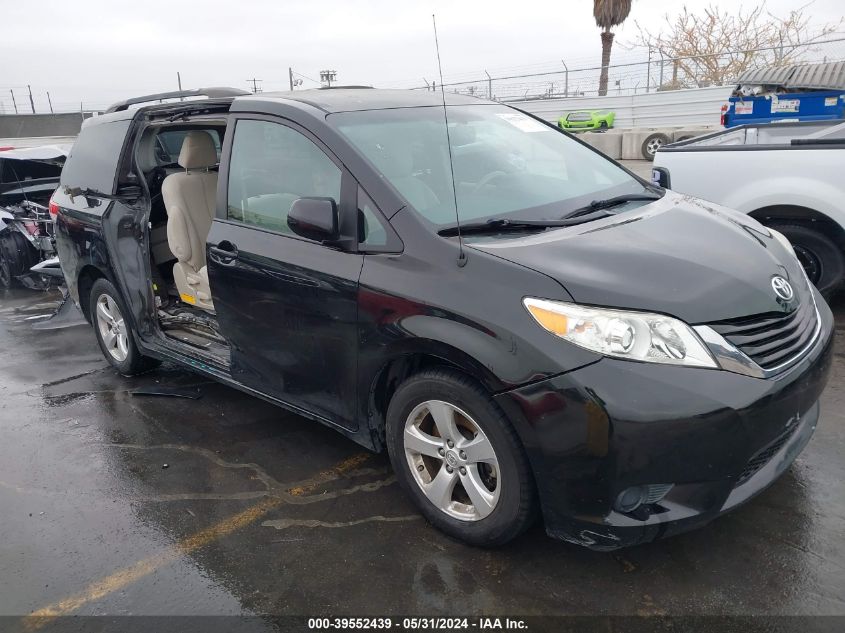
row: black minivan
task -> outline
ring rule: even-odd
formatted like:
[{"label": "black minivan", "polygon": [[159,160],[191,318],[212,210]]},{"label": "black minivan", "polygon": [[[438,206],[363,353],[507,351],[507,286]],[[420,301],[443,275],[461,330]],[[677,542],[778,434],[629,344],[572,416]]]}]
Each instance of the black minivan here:
[{"label": "black minivan", "polygon": [[815,430],[832,354],[833,314],[807,279],[786,238],[742,214],[650,184],[556,127],[508,106],[468,97],[425,92],[343,88],[253,95],[226,88],[150,96],[123,102],[83,125],[50,206],[57,215],[57,245],[69,291],[93,326],[106,359],[122,374],[134,374],[167,359],[332,427],[371,450],[387,450],[400,484],[434,526],[471,544],[497,545],[516,537],[541,512],[549,535],[602,550],[642,543],[701,525],[759,493],[787,469]]}]

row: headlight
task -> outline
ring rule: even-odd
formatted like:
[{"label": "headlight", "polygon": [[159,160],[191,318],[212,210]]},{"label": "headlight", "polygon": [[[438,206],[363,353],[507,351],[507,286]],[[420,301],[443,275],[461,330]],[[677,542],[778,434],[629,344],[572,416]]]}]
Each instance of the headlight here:
[{"label": "headlight", "polygon": [[681,320],[659,314],[603,309],[562,302],[531,298],[524,298],[523,303],[538,324],[548,331],[574,344],[604,355],[631,360],[698,367],[719,368],[718,364],[693,330]]}]

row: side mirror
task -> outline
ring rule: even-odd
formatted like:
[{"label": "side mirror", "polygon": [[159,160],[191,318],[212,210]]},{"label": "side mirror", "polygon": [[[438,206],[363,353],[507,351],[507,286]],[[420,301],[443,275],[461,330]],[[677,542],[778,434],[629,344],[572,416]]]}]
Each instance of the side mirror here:
[{"label": "side mirror", "polygon": [[652,167],[651,181],[652,183],[665,189],[669,189],[671,185],[671,181],[669,171],[668,169],[661,167]]},{"label": "side mirror", "polygon": [[295,200],[290,209],[287,219],[288,226],[295,234],[308,239],[321,242],[329,242],[336,241],[340,238],[339,221],[339,216],[336,203],[333,198],[319,197],[303,197]]}]

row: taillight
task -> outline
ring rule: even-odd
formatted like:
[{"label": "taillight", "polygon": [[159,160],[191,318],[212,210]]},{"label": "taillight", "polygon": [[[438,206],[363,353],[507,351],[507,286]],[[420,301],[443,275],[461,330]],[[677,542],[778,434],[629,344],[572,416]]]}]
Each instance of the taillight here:
[{"label": "taillight", "polygon": [[726,127],[726,119],[729,108],[729,104],[723,104],[721,107],[720,121],[720,125],[724,127],[725,125]]},{"label": "taillight", "polygon": [[50,216],[55,220],[60,208],[58,204],[51,198],[48,207]]}]

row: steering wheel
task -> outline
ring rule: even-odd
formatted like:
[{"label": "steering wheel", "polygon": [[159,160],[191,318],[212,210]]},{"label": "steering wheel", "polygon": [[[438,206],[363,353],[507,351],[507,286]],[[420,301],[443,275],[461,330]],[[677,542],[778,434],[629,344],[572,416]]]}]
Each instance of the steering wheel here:
[{"label": "steering wheel", "polygon": [[475,186],[472,193],[476,193],[482,189],[482,188],[492,184],[497,180],[508,175],[505,171],[497,170],[484,175],[481,179]]}]

